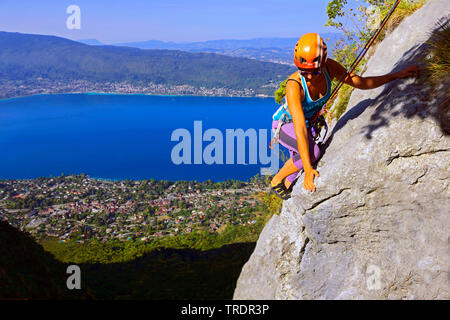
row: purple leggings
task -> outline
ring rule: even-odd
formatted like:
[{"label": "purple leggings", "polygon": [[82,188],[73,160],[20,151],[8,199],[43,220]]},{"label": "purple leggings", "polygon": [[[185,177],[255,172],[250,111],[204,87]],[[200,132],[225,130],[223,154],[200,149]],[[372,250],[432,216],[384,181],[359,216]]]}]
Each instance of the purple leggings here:
[{"label": "purple leggings", "polygon": [[[292,183],[295,179],[302,168],[303,170],[303,165],[298,151],[297,140],[294,128],[293,122],[285,124],[281,126],[279,134],[279,141],[281,145],[285,146],[289,150],[290,156],[294,164],[294,165],[300,170],[292,174],[287,177],[288,181]],[[313,133],[311,127],[308,130],[308,140],[310,160],[313,165],[319,158],[321,153],[319,146],[315,143]],[[276,119],[272,124],[272,128],[276,129],[278,125],[278,121]]]}]

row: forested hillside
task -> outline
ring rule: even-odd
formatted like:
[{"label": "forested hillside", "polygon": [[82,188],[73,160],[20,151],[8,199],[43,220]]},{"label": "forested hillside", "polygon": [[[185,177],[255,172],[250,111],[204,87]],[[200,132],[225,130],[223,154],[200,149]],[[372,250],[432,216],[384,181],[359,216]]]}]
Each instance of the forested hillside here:
[{"label": "forested hillside", "polygon": [[148,84],[168,86],[187,85],[196,88],[222,88],[234,90],[250,90],[254,93],[272,94],[274,86],[293,69],[289,66],[242,58],[237,58],[209,53],[191,53],[173,50],[143,50],[135,48],[108,46],[91,46],[59,37],[5,32],[0,32],[0,76],[3,82],[9,81],[9,85],[19,82],[23,85],[39,87],[44,82],[50,80],[54,83],[67,83],[71,81],[87,81],[93,83],[121,83],[126,82],[132,85],[144,86]]}]

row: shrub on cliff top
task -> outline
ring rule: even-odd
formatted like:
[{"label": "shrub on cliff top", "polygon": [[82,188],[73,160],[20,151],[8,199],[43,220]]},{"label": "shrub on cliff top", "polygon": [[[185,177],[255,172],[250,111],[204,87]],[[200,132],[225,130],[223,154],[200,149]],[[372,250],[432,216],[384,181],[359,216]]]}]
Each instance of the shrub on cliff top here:
[{"label": "shrub on cliff top", "polygon": [[429,53],[425,61],[426,64],[425,69],[426,74],[433,83],[439,84],[445,81],[448,81],[448,77],[450,73],[450,22],[441,23],[438,29],[435,31],[427,42],[429,46]]}]

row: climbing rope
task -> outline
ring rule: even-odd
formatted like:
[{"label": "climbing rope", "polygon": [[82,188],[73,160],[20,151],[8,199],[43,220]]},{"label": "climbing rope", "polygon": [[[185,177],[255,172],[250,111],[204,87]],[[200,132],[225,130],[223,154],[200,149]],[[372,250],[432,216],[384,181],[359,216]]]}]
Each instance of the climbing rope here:
[{"label": "climbing rope", "polygon": [[[328,124],[331,128],[331,112],[327,108],[330,102],[334,101],[336,97],[338,92],[351,73],[352,73],[368,51],[371,46],[379,35],[397,7],[401,0],[397,0],[386,15],[370,38],[368,40],[364,46],[363,50],[360,52],[344,75],[340,80],[337,85],[332,92],[328,100],[321,110],[316,113],[311,120],[312,125],[316,122],[317,118],[326,112],[328,120]],[[278,134],[281,127],[282,121],[280,121],[275,134],[269,145],[269,148],[272,149],[272,143],[276,143],[278,139]],[[321,142],[324,142],[328,131],[327,129]]]},{"label": "climbing rope", "polygon": [[347,79],[349,75],[353,72],[365,55],[378,36],[397,7],[401,0],[397,0],[393,5],[380,24],[373,34],[366,43],[362,51],[358,55],[355,59],[346,73],[340,80],[337,85],[334,89],[329,99],[322,109],[313,116],[311,122],[314,123],[317,118],[325,112],[327,113],[328,122],[331,127],[331,112],[327,108],[328,104],[334,100],[339,90]]}]

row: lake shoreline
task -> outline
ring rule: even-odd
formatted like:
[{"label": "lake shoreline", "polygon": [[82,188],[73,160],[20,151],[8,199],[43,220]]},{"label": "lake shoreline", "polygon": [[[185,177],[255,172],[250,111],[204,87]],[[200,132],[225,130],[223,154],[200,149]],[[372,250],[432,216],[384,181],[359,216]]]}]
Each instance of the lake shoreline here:
[{"label": "lake shoreline", "polygon": [[133,96],[143,96],[166,97],[200,97],[223,98],[258,98],[262,99],[271,98],[275,98],[275,96],[263,95],[248,96],[230,95],[229,96],[225,95],[205,95],[183,94],[176,95],[158,94],[136,93],[128,93],[106,92],[69,92],[67,93],[41,93],[26,95],[12,97],[6,98],[0,98],[0,102],[32,97],[41,96],[69,95],[99,95]]},{"label": "lake shoreline", "polygon": [[257,174],[253,177],[246,179],[237,179],[233,178],[221,180],[217,180],[209,179],[201,181],[181,179],[177,180],[167,179],[150,178],[142,179],[120,178],[110,178],[94,177],[84,173],[78,173],[66,174],[62,173],[62,174],[54,176],[54,175],[45,176],[30,178],[0,178],[0,182],[32,182],[36,180],[43,179],[51,179],[72,178],[83,177],[83,179],[91,180],[101,182],[109,183],[126,182],[126,181],[143,183],[144,182],[154,181],[159,182],[177,183],[183,182],[188,183],[201,184],[209,181],[212,183],[224,183],[228,181],[234,181],[242,183],[251,183],[251,179],[260,178],[263,176]]}]

